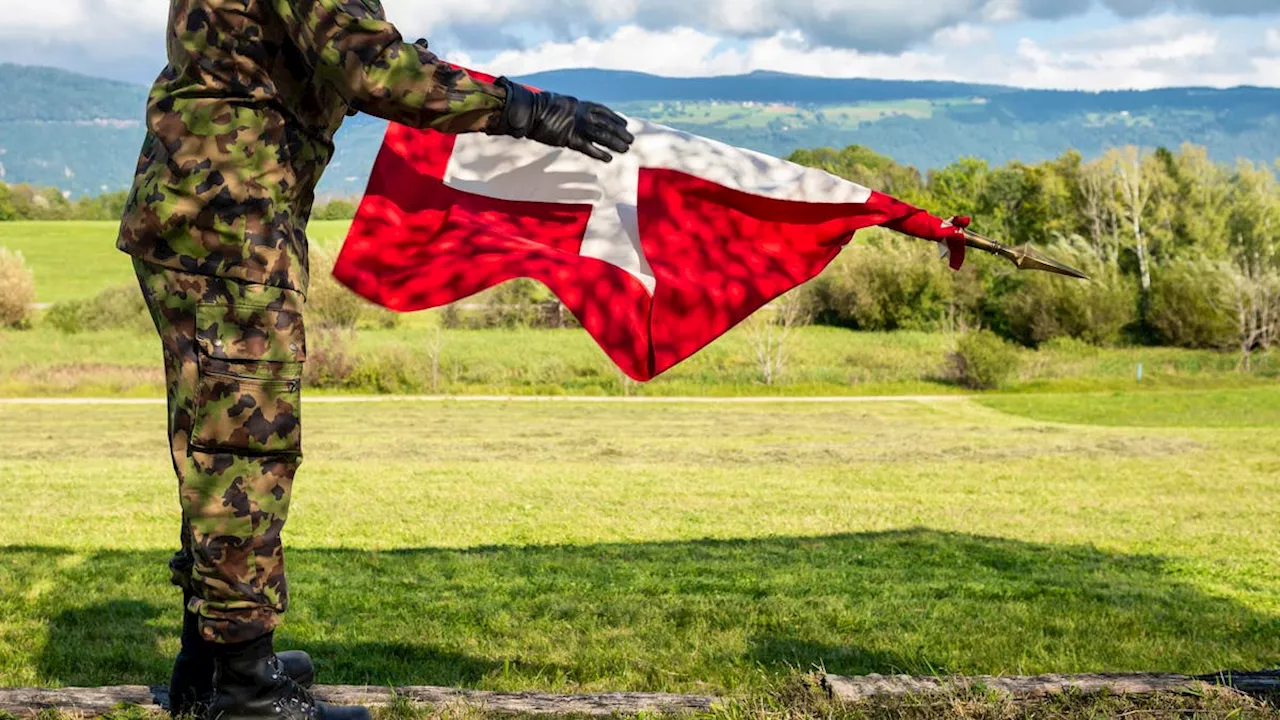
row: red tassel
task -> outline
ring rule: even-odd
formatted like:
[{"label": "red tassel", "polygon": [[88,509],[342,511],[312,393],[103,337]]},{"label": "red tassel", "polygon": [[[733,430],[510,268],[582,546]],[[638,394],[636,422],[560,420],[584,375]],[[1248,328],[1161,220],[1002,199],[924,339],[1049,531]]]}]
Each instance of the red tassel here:
[{"label": "red tassel", "polygon": [[[949,250],[950,266],[953,271],[959,271],[965,263],[967,246],[965,239],[962,234],[957,237],[948,238],[946,242]],[[953,226],[962,230],[970,226],[971,218],[965,216],[952,217],[950,221]]]}]

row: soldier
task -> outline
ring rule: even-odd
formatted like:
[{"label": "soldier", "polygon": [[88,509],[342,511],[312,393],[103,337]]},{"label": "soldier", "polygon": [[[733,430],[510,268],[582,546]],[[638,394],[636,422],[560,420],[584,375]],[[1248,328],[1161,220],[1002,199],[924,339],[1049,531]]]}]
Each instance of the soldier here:
[{"label": "soldier", "polygon": [[623,119],[605,107],[560,95],[530,91],[503,78],[490,83],[439,61],[423,40],[407,45],[377,0],[172,0],[167,35],[168,64],[153,87],[147,107],[146,134],[117,245],[132,257],[141,288],[162,342],[167,384],[169,438],[182,511],[181,548],[170,562],[172,581],[183,589],[185,608],[181,649],[170,681],[171,713],[201,712],[216,720],[259,718],[366,720],[368,710],[318,704],[309,693],[312,667],[306,653],[274,654],[272,636],[288,604],[281,536],[300,459],[300,387],[306,352],[303,314],[308,272],[306,229],[317,183],[333,152],[333,137],[346,116],[361,111],[407,125],[450,133],[480,132],[528,139],[608,161],[633,143]]}]

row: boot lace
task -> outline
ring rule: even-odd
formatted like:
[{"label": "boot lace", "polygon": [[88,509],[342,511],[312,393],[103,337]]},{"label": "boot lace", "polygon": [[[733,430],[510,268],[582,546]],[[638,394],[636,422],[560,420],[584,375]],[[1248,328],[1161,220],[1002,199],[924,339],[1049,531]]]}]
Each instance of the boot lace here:
[{"label": "boot lace", "polygon": [[277,714],[309,718],[318,716],[318,706],[311,692],[300,685],[285,673],[281,662],[277,658],[272,661],[272,679],[282,686],[282,696],[273,703],[273,709]]}]

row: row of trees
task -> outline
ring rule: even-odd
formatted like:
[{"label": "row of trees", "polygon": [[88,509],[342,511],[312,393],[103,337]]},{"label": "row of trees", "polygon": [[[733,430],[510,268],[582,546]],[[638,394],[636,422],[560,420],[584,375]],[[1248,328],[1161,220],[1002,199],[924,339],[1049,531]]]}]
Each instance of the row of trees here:
[{"label": "row of trees", "polygon": [[1064,335],[1096,343],[1153,342],[1190,347],[1238,347],[1245,355],[1280,342],[1280,185],[1274,168],[1246,161],[1228,167],[1212,161],[1204,148],[1187,144],[1177,150],[1119,147],[1088,163],[1077,151],[1034,165],[1013,162],[1000,168],[969,158],[925,175],[860,146],[796,152],[791,161],[818,167],[944,215],[969,215],[982,232],[1012,244],[1033,243],[1084,267],[1095,277],[1091,283],[1076,283],[1049,276],[1012,273],[1008,267],[978,257],[954,278],[917,265],[911,250],[875,234],[862,243],[870,252],[854,252],[814,286],[819,319],[870,329],[948,324],[988,327],[1030,346]]},{"label": "row of trees", "polygon": [[72,200],[58,188],[41,188],[26,184],[10,185],[0,182],[0,221],[36,220],[41,221],[74,220],[119,220],[127,198],[127,192],[114,192],[91,197],[87,196]]},{"label": "row of trees", "polygon": [[[94,221],[118,221],[122,215],[128,196],[126,191],[107,193],[96,196],[84,196],[73,200],[64,192],[56,188],[43,188],[25,184],[10,185],[0,182],[0,221],[62,221],[71,220]],[[355,217],[356,203],[346,199],[336,199],[317,205],[313,214],[315,220],[346,220]]]}]

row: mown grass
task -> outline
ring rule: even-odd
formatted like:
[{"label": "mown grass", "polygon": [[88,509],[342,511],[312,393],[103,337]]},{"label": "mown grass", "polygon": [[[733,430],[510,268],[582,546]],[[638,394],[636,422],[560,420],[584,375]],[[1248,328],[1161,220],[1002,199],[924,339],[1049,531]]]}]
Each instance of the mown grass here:
[{"label": "mown grass", "polygon": [[[1144,427],[1097,427],[1015,416],[969,401],[838,406],[786,403],[768,406],[410,403],[304,404],[306,453],[286,534],[293,601],[280,645],[312,650],[325,683],[432,684],[497,689],[694,691],[755,695],[774,691],[813,665],[838,673],[1018,673],[1098,671],[1205,671],[1275,667],[1280,617],[1279,437],[1275,427],[1187,427],[1184,412],[1154,428],[1147,398],[1116,399],[1112,416],[1142,418]],[[177,536],[176,504],[159,406],[0,407],[0,505],[14,510],[0,527],[0,685],[84,685],[161,682],[176,644],[179,616],[176,590],[165,585],[165,563]],[[1213,409],[1280,400],[1273,391],[1202,396]]]},{"label": "mown grass", "polygon": [[983,399],[983,404],[994,409],[1041,420],[1088,425],[1140,427],[1218,427],[1225,428],[1266,427],[1280,425],[1280,395],[1273,391],[1246,390],[1214,391],[1201,390],[1172,393],[1097,393],[995,397]]}]

